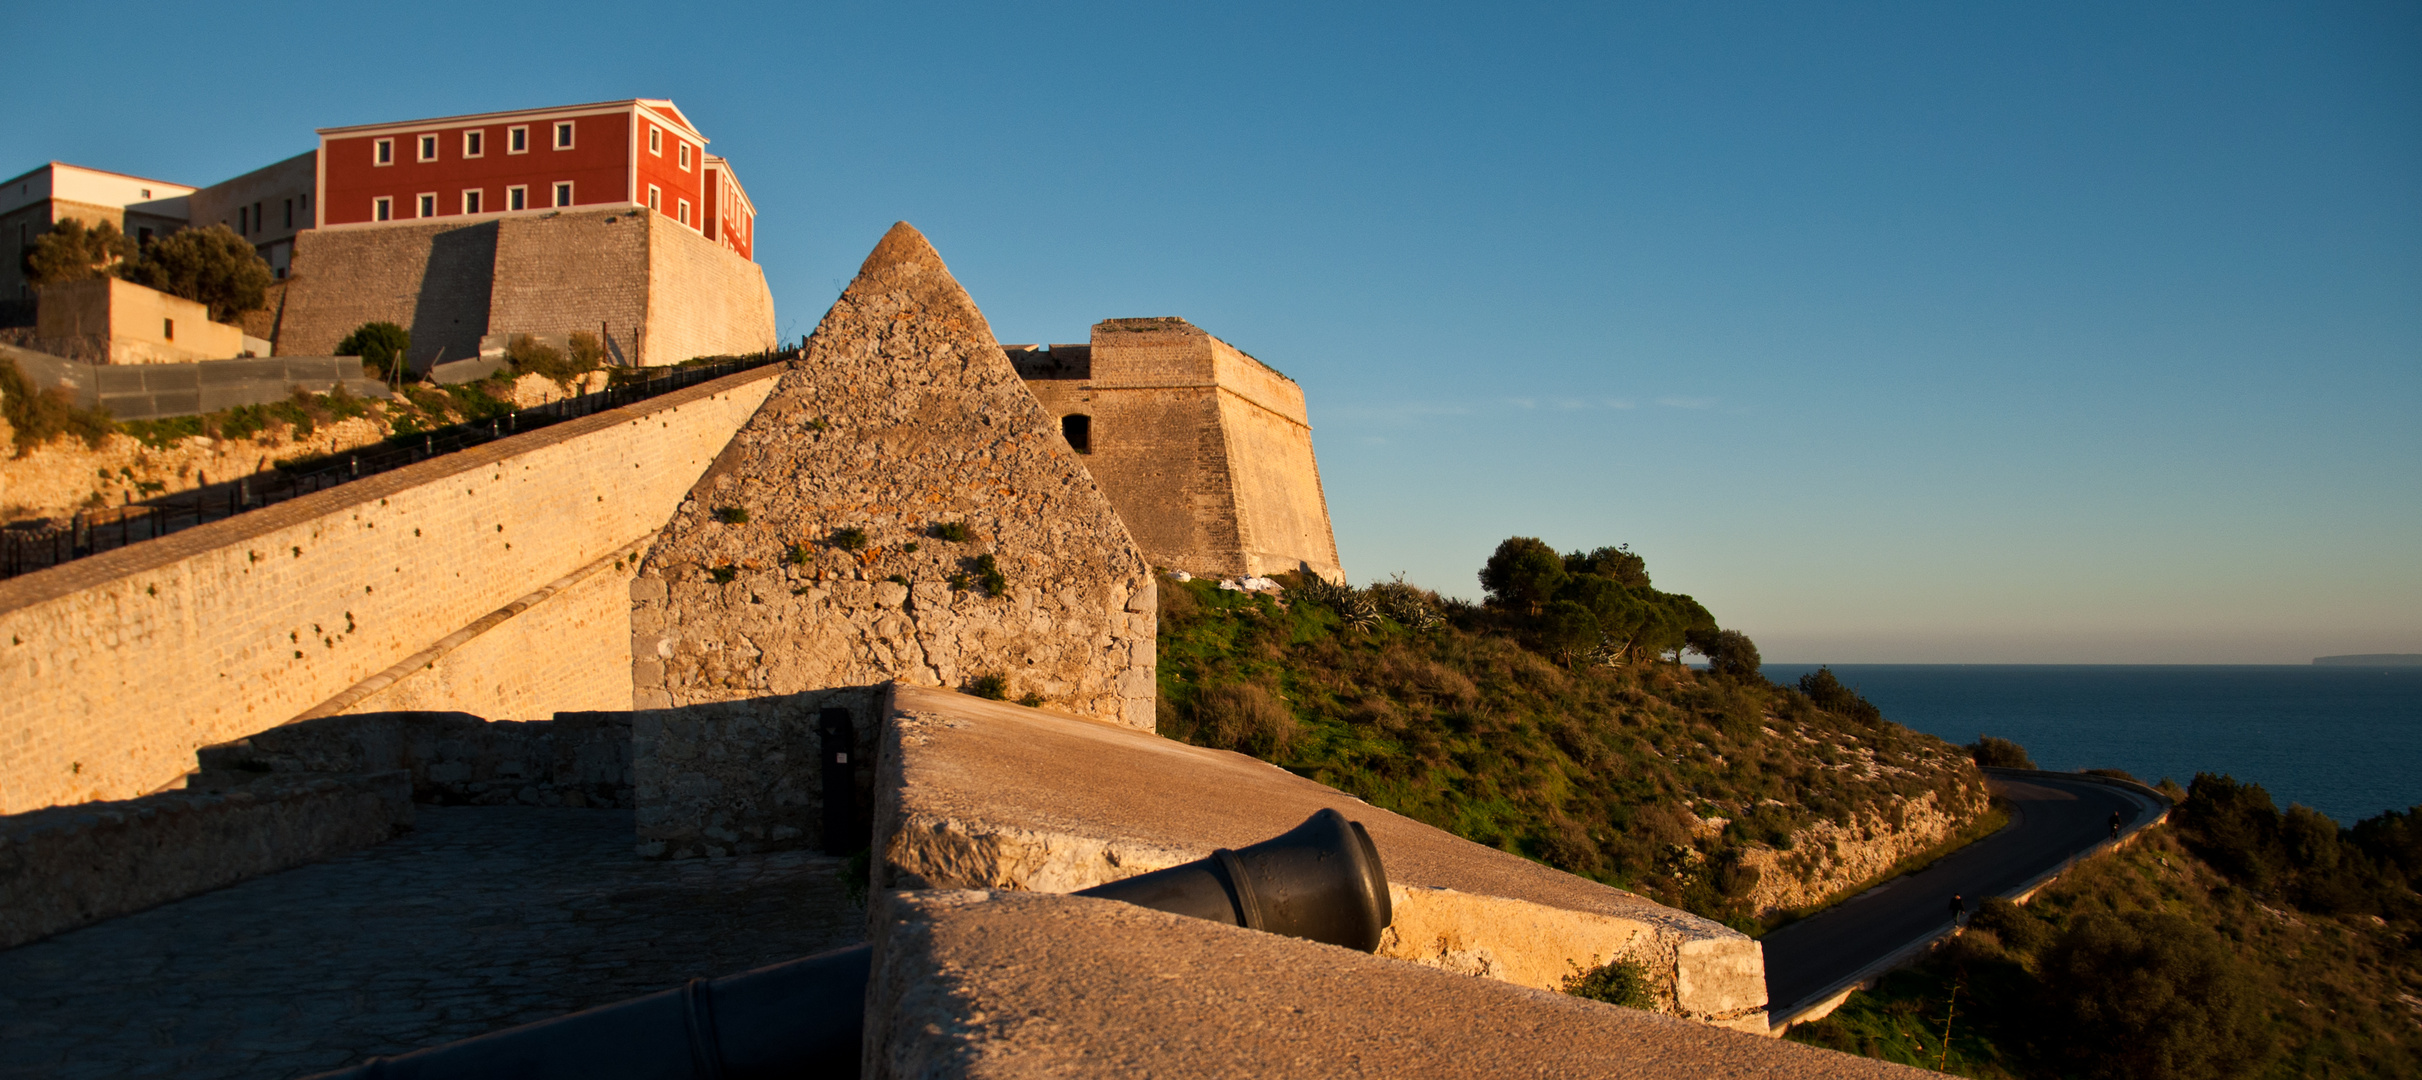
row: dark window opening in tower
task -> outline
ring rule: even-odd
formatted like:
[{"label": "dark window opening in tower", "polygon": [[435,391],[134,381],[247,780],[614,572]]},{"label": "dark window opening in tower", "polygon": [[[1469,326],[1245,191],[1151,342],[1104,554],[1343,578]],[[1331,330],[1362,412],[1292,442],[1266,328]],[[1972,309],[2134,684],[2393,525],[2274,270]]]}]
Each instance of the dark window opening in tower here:
[{"label": "dark window opening in tower", "polygon": [[1062,417],[1061,425],[1064,438],[1075,451],[1081,454],[1090,454],[1090,417],[1082,414],[1073,414]]}]

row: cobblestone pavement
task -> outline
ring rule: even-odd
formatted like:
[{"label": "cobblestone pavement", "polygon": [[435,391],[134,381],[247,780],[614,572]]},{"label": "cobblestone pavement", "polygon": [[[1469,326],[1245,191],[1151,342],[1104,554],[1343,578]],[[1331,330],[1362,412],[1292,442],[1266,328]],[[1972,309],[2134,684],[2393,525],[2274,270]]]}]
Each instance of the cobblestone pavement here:
[{"label": "cobblestone pavement", "polygon": [[0,952],[0,1077],[296,1077],[676,986],[688,978],[727,974],[864,940],[864,914],[842,883],[842,860],[796,852],[715,860],[647,861],[634,857],[630,811],[423,806],[414,832],[391,842]]}]

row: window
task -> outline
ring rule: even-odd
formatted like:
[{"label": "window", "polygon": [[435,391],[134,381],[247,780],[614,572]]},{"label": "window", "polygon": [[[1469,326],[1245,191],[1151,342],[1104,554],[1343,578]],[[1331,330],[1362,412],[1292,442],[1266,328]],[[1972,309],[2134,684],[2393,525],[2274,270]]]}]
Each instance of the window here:
[{"label": "window", "polygon": [[509,127],[507,131],[507,153],[512,154],[526,153],[529,149],[528,136],[528,127],[525,125]]},{"label": "window", "polygon": [[174,341],[174,323],[172,318],[163,318],[163,334],[164,340]]},{"label": "window", "polygon": [[391,165],[394,161],[394,150],[393,139],[377,139],[374,144],[374,164],[380,166]]},{"label": "window", "polygon": [[[148,245],[153,237],[154,231],[151,227],[139,227],[138,232],[138,245]],[[20,234],[20,243],[23,244],[23,228],[21,225]]]},{"label": "window", "polygon": [[652,125],[650,125],[648,133],[649,152],[653,155],[661,156],[662,130]]},{"label": "window", "polygon": [[251,221],[254,231],[266,231],[264,208],[264,203],[256,201],[252,206]]},{"label": "window", "polygon": [[462,212],[467,215],[478,214],[482,212],[482,198],[484,193],[483,189],[467,189],[462,192]]},{"label": "window", "polygon": [[647,205],[650,209],[661,212],[661,191],[656,185],[648,185]]},{"label": "window", "polygon": [[507,187],[507,210],[516,211],[528,209],[527,199],[528,191],[526,184]]},{"label": "window", "polygon": [[685,199],[677,200],[678,215],[676,219],[685,226],[691,224],[691,210],[689,201]]},{"label": "window", "polygon": [[392,220],[392,199],[385,197],[374,198],[373,221],[387,221]]},{"label": "window", "polygon": [[439,137],[435,134],[423,134],[418,137],[418,160],[424,162],[434,161],[438,159],[439,153]]},{"label": "window", "polygon": [[417,196],[418,210],[418,217],[427,218],[436,216],[437,193],[424,193]]},{"label": "window", "polygon": [[1082,414],[1073,414],[1062,417],[1061,422],[1063,436],[1072,449],[1081,454],[1090,454],[1090,416]]},{"label": "window", "polygon": [[289,198],[283,201],[283,228],[292,229],[294,225],[295,199]]},{"label": "window", "polygon": [[464,142],[463,157],[468,158],[478,158],[484,156],[484,130],[469,130],[464,133]]},{"label": "window", "polygon": [[250,230],[247,223],[248,207],[239,206],[239,219],[237,231],[241,234],[249,234]]},{"label": "window", "polygon": [[574,124],[570,122],[559,122],[554,125],[554,148],[559,149],[568,149],[574,147]]},{"label": "window", "polygon": [[684,171],[688,171],[691,166],[691,147],[683,142],[678,149],[679,168]]},{"label": "window", "polygon": [[572,182],[558,182],[553,185],[554,200],[553,205],[557,207],[567,207],[573,205],[573,197],[574,191]]}]

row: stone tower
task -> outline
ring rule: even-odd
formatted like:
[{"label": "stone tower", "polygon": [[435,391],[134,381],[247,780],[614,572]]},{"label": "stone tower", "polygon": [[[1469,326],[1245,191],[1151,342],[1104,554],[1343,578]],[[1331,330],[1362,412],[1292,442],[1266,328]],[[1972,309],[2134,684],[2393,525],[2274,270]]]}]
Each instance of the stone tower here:
[{"label": "stone tower", "polygon": [[1209,575],[1269,574],[1307,568],[1334,581],[1343,577],[1322,491],[1303,392],[1293,380],[1179,317],[1106,320],[1094,326],[1089,345],[1010,346],[1009,355],[1046,411],[1058,418],[1065,439],[1080,455],[1149,559],[1157,566]]}]

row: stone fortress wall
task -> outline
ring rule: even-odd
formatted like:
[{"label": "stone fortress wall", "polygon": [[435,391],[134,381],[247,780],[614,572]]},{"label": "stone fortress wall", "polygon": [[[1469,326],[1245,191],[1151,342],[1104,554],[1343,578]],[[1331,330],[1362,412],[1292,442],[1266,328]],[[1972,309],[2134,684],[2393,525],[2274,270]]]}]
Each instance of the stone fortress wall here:
[{"label": "stone fortress wall", "polygon": [[699,356],[755,353],[775,346],[774,306],[761,268],[663,215],[627,208],[518,213],[424,224],[394,222],[309,230],[296,237],[295,267],[276,329],[279,354],[326,355],[359,324],[392,321],[412,332],[412,361],[417,369],[478,356],[482,338],[494,334],[591,332],[605,337],[616,362],[663,366]]},{"label": "stone fortress wall", "polygon": [[1307,569],[1333,580],[1343,578],[1318,472],[1302,388],[1275,370],[1180,318],[1112,319],[1095,325],[1088,346],[1014,347],[1010,355],[1047,411],[1062,418],[1083,417],[1086,463],[1155,565],[1205,575],[1267,574]]},{"label": "stone fortress wall", "polygon": [[[586,570],[627,578],[635,551],[611,563],[629,545],[653,534],[770,388],[778,368],[759,369],[445,456],[221,521],[0,582],[0,814],[97,799],[127,799],[175,782],[190,769],[194,749],[276,727],[384,678],[387,685],[426,669],[404,663],[485,622],[487,631],[536,588]],[[574,647],[525,635],[516,647],[488,647],[489,671],[471,670],[482,653],[456,651],[449,676],[479,686],[557,679],[582,704],[628,698],[627,625],[605,604],[592,624],[602,643]],[[531,625],[581,616],[541,611]],[[556,708],[539,702],[525,716],[545,716]],[[514,631],[493,638],[494,646],[513,645]]]}]

